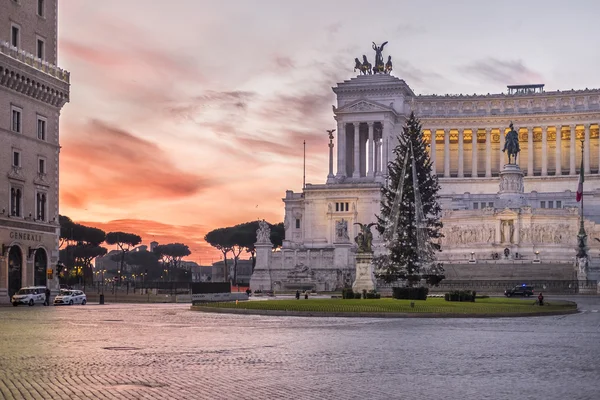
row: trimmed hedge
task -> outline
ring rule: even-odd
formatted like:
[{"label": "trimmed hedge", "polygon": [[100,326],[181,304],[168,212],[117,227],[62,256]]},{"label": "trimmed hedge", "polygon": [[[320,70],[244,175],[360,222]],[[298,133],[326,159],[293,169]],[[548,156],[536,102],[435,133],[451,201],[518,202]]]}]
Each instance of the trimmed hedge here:
[{"label": "trimmed hedge", "polygon": [[446,301],[467,302],[475,302],[476,296],[476,291],[464,290],[459,291],[457,290],[458,291],[454,291],[447,293],[446,292],[444,297]]},{"label": "trimmed hedge", "polygon": [[342,290],[342,298],[345,299],[380,299],[381,295],[375,291],[369,291],[363,290],[362,294],[359,292],[355,292],[350,288],[346,288]]},{"label": "trimmed hedge", "polygon": [[425,287],[393,287],[393,292],[392,297],[395,299],[400,299],[421,300],[427,300],[427,296],[429,291],[429,289]]}]

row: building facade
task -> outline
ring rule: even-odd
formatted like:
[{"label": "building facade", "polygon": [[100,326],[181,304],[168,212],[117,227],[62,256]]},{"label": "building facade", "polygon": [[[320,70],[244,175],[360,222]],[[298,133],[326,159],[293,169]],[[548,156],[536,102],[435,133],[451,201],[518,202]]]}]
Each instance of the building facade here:
[{"label": "building facade", "polygon": [[31,285],[46,285],[54,290],[58,289],[57,268],[59,239],[58,205],[59,185],[59,122],[60,110],[69,99],[69,73],[57,67],[57,0],[0,0],[0,127],[0,239],[1,247],[0,260],[0,302],[8,302],[11,295],[21,287]]},{"label": "building facade", "polygon": [[[446,276],[455,279],[504,279],[513,266],[521,265],[522,275],[534,278],[576,279],[575,259],[577,242],[579,204],[575,198],[581,165],[585,175],[585,226],[591,258],[590,278],[597,279],[599,243],[593,238],[600,238],[600,90],[544,91],[544,85],[509,86],[507,93],[482,95],[416,95],[405,81],[389,74],[360,75],[333,87],[338,105],[333,107],[337,141],[331,141],[329,172],[324,184],[309,184],[300,192],[287,191],[285,198],[285,239],[282,249],[257,262],[269,269],[270,283],[261,280],[262,290],[270,284],[275,290],[313,287],[319,290],[333,290],[349,284],[354,278],[357,223],[367,224],[375,221],[380,208],[380,187],[386,184],[386,165],[395,157],[393,150],[407,118],[413,111],[422,122],[424,139],[429,147],[434,172],[439,177],[443,227],[442,251],[437,257],[446,264]],[[518,132],[521,150],[517,158],[519,182],[501,179],[508,159],[503,151],[505,136],[511,121]],[[375,232],[374,245],[376,252],[383,250],[381,241]]]}]

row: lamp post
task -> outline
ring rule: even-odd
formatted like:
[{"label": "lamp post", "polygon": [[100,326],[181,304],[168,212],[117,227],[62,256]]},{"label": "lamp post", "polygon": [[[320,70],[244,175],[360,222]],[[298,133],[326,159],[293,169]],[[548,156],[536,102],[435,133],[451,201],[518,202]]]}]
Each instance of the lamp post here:
[{"label": "lamp post", "polygon": [[[587,245],[587,236],[584,225],[584,217],[583,213],[584,209],[583,187],[581,189],[579,224],[579,231],[577,236],[578,240],[578,246],[576,258],[576,264],[578,268],[577,275],[577,280],[587,280],[587,273],[588,257],[586,249]],[[584,173],[583,169],[584,167],[583,159],[584,161],[584,140],[581,140],[581,151],[582,157],[580,173],[582,177]],[[581,185],[583,185],[583,183],[580,178]]]}]

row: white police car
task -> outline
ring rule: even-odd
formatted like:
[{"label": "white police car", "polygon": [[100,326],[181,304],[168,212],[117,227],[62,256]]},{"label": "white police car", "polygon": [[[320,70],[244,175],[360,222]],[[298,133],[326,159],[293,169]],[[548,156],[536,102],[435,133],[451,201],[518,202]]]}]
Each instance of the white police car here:
[{"label": "white police car", "polygon": [[79,290],[63,290],[54,298],[54,305],[68,305],[79,304],[84,305],[87,303],[87,299],[85,293]]},{"label": "white police car", "polygon": [[16,293],[12,297],[11,301],[13,306],[17,306],[21,304],[32,306],[35,304],[45,304],[45,296],[46,286],[32,286],[22,288]]}]

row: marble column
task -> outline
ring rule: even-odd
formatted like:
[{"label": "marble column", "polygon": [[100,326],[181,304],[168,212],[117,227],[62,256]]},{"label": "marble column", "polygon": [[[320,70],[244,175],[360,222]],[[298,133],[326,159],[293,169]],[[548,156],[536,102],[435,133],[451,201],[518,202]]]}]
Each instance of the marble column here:
[{"label": "marble column", "polygon": [[478,177],[478,167],[477,140],[477,133],[478,129],[473,127],[472,132],[472,164],[471,177]]},{"label": "marble column", "polygon": [[375,165],[375,175],[380,175],[381,169],[381,159],[380,155],[381,149],[381,139],[378,137],[376,137],[374,145],[375,149],[374,159]]},{"label": "marble column", "polygon": [[449,142],[450,130],[448,129],[443,129],[444,135],[444,177],[450,177],[450,140]]},{"label": "marble column", "polygon": [[353,123],[354,127],[354,160],[353,173],[352,178],[356,178],[360,177],[360,123]]},{"label": "marble column", "polygon": [[541,175],[543,176],[547,176],[547,126],[543,126],[541,127],[542,131],[542,135],[541,154]]},{"label": "marble column", "polygon": [[437,169],[436,164],[437,166],[436,157],[436,129],[430,129],[431,134],[430,149],[431,153],[432,169],[432,173],[433,175],[437,175]]},{"label": "marble column", "polygon": [[562,175],[562,164],[561,160],[562,154],[562,125],[557,125],[556,128],[556,144],[555,167],[555,175]]},{"label": "marble column", "polygon": [[368,161],[367,176],[374,177],[375,173],[374,170],[375,166],[374,157],[374,131],[373,133],[374,126],[374,122],[368,122]]},{"label": "marble column", "polygon": [[576,175],[576,125],[570,125],[570,170],[569,174],[572,175]]},{"label": "marble column", "polygon": [[383,148],[382,155],[382,175],[388,177],[388,170],[389,156],[388,152],[389,148],[389,139],[391,135],[391,123],[384,123],[382,120],[382,144]]},{"label": "marble column", "polygon": [[464,178],[464,129],[460,128],[458,131],[458,177],[462,178],[463,176]]},{"label": "marble column", "polygon": [[534,174],[534,166],[533,159],[534,155],[533,142],[533,127],[527,127],[528,137],[528,158],[527,167],[528,169],[527,176],[533,176]]},{"label": "marble column", "polygon": [[345,159],[346,145],[346,136],[345,123],[338,121],[337,124],[338,139],[337,158],[337,172],[336,176],[341,177],[346,175],[346,163]]},{"label": "marble column", "polygon": [[489,177],[488,178],[492,176],[491,166],[492,162],[492,156],[491,135],[491,131],[490,127],[485,129],[486,135],[486,177]]},{"label": "marble column", "polygon": [[584,149],[584,170],[585,174],[589,174],[590,172],[590,148],[591,144],[590,137],[590,125],[589,123],[584,125],[585,132]]},{"label": "marble column", "polygon": [[505,128],[499,128],[499,136],[500,140],[499,153],[500,154],[499,161],[499,171],[502,171],[505,163],[506,158],[505,160],[506,155],[502,150],[505,144]]}]

